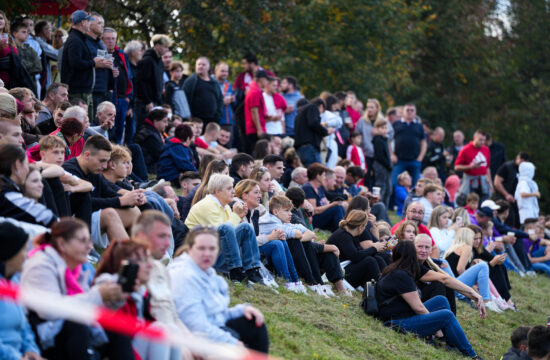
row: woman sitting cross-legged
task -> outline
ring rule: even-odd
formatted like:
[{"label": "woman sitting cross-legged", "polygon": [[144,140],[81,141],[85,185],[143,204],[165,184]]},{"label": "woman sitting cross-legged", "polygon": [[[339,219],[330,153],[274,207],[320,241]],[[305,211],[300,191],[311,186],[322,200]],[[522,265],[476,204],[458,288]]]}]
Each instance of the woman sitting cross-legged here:
[{"label": "woman sitting cross-legged", "polygon": [[431,336],[442,330],[448,344],[457,348],[465,355],[475,359],[479,359],[454,315],[451,311],[447,299],[442,296],[436,296],[423,304],[417,291],[416,281],[423,276],[415,247],[414,243],[410,241],[400,241],[393,250],[393,263],[386,267],[377,285],[376,297],[380,308],[380,318],[386,325],[415,333],[422,337]]},{"label": "woman sitting cross-legged", "polygon": [[216,342],[243,345],[249,348],[260,352],[267,353],[269,348],[269,338],[263,315],[259,310],[248,304],[241,304],[229,307],[230,302],[228,286],[225,280],[217,274],[213,267],[216,261],[220,247],[218,234],[214,228],[206,227],[191,229],[185,240],[185,245],[176,253],[180,253],[168,267],[171,280],[175,284],[173,297],[179,317],[190,330]]}]

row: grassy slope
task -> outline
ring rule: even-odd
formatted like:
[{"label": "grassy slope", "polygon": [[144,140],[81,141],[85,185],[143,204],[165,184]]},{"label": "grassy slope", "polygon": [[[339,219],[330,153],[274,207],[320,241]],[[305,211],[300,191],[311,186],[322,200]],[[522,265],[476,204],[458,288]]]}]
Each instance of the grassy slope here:
[{"label": "grassy slope", "polygon": [[[241,285],[231,285],[232,301],[236,303],[247,302],[255,305],[264,312],[271,338],[271,354],[287,359],[463,359],[461,355],[428,345],[411,335],[403,336],[382,326],[381,323],[365,315],[359,307],[360,296],[357,292],[353,298],[342,297],[327,299],[312,294],[308,296],[289,292],[281,289],[279,295],[263,287],[249,289]],[[516,312],[507,311],[501,314],[491,313],[482,321],[474,310],[458,300],[458,318],[475,350],[486,359],[499,359],[509,346],[509,336],[516,326],[546,324],[547,316],[550,316],[550,279],[542,274],[534,278],[521,278],[514,274],[510,274],[513,298],[520,311]]]}]

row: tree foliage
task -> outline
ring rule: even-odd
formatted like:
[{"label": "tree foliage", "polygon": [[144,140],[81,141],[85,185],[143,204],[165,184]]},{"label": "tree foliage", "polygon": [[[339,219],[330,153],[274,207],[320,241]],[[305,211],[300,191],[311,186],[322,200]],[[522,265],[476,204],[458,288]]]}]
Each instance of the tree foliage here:
[{"label": "tree foliage", "polygon": [[182,56],[190,60],[203,55],[214,59],[241,58],[245,52],[260,52],[265,56],[275,55],[286,41],[284,27],[288,17],[284,16],[286,11],[293,8],[294,4],[292,0],[257,0],[253,1],[239,0],[197,0],[92,0],[89,5],[104,14],[106,23],[121,31],[122,40],[140,38],[147,41],[156,33],[169,34],[175,41],[176,47]]}]

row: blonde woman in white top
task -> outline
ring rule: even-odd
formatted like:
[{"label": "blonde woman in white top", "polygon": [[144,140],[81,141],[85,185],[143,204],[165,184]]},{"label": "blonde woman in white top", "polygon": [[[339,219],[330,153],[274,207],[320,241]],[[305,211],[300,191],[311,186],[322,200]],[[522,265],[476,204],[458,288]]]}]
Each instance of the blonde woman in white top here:
[{"label": "blonde woman in white top", "polygon": [[450,208],[444,205],[438,205],[433,211],[427,224],[433,239],[442,256],[446,252],[453,241],[456,231],[463,226],[463,222],[460,217],[457,219],[461,221],[456,221],[450,225],[450,221],[449,220],[452,215]]}]

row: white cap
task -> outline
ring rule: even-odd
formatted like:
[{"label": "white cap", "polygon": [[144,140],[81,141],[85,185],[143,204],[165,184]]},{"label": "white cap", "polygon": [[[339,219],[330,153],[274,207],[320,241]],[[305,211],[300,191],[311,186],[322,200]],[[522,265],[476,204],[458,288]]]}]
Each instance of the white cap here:
[{"label": "white cap", "polygon": [[500,206],[496,204],[493,200],[487,200],[483,201],[480,207],[488,207],[492,210],[496,210],[500,209]]}]

